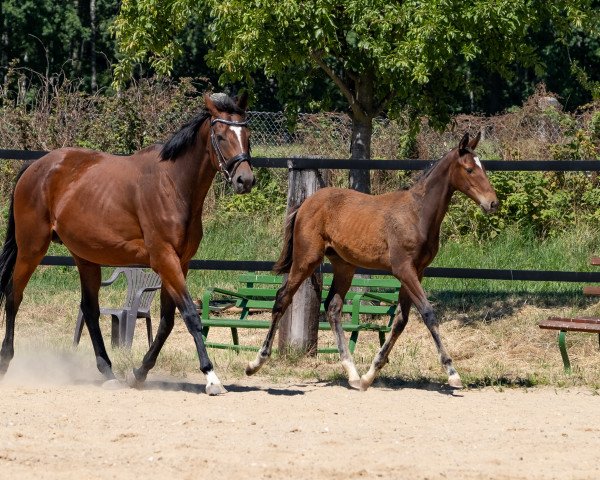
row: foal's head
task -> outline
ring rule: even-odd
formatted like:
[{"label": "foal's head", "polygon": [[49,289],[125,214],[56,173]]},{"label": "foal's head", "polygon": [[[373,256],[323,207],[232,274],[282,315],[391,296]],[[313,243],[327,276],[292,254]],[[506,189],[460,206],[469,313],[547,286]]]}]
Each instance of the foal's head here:
[{"label": "foal's head", "polygon": [[249,133],[245,116],[245,112],[247,105],[247,96],[245,92],[237,101],[234,109],[229,108],[225,109],[221,108],[218,99],[214,99],[206,93],[204,97],[206,109],[211,116],[210,121],[210,135],[213,148],[211,158],[216,169],[222,172],[226,178],[232,185],[236,193],[249,193],[256,181],[254,177],[250,163],[250,154]]},{"label": "foal's head", "polygon": [[478,204],[487,213],[492,213],[496,211],[499,203],[494,189],[490,183],[484,167],[474,150],[479,142],[481,135],[479,132],[471,141],[467,132],[461,140],[457,148],[449,153],[455,157],[452,162],[452,166],[450,172],[450,183],[456,189],[462,192]]}]

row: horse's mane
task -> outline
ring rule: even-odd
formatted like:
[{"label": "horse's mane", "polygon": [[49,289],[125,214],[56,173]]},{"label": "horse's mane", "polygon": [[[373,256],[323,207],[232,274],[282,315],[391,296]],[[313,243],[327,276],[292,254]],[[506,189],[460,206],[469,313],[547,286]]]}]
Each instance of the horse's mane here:
[{"label": "horse's mane", "polygon": [[[198,132],[203,123],[211,116],[209,112],[205,110],[201,110],[200,112],[180,128],[162,147],[161,154],[161,160],[169,160],[174,161],[185,153],[195,144]],[[244,111],[237,106],[233,99],[225,95],[213,95],[211,99],[219,111],[231,114],[236,114],[243,115]]]},{"label": "horse's mane", "polygon": [[441,164],[450,156],[454,149],[453,149],[448,152],[441,158],[436,161],[434,161],[424,170],[419,174],[408,188],[411,188],[417,185],[426,181],[436,168]]}]

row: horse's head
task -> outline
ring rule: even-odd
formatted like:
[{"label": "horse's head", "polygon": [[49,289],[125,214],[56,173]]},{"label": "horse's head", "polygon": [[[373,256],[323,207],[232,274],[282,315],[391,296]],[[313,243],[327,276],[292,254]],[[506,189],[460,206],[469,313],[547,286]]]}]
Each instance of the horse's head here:
[{"label": "horse's head", "polygon": [[249,193],[256,181],[252,171],[250,159],[249,133],[245,116],[245,112],[247,104],[247,96],[245,92],[237,101],[237,111],[232,113],[219,110],[218,105],[207,93],[204,97],[206,109],[211,114],[210,134],[213,150],[211,158],[216,169],[222,172],[226,179],[233,187],[236,193]]},{"label": "horse's head", "polygon": [[480,133],[473,139],[469,141],[469,134],[466,132],[455,151],[457,157],[450,174],[450,181],[453,187],[465,194],[479,205],[487,213],[492,213],[497,210],[499,203],[494,189],[490,183],[484,167],[479,158],[474,151],[481,137]]}]

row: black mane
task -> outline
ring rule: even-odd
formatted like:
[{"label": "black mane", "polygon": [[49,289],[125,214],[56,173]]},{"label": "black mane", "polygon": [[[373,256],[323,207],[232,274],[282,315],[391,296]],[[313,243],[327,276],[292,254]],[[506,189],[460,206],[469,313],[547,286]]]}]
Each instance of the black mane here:
[{"label": "black mane", "polygon": [[[185,153],[195,144],[197,135],[200,128],[205,121],[210,118],[211,114],[205,110],[201,110],[198,114],[180,128],[162,147],[161,154],[161,160],[169,160],[174,161]],[[239,108],[232,98],[224,95],[214,95],[211,99],[219,111],[226,113],[244,115],[245,111]]]}]

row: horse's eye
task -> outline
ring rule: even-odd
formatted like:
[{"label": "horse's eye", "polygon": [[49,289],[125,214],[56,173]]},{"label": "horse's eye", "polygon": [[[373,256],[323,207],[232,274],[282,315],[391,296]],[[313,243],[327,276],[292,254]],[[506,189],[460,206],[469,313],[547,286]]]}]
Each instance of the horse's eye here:
[{"label": "horse's eye", "polygon": [[466,168],[466,170],[468,174],[472,174],[473,172],[473,168]]}]

